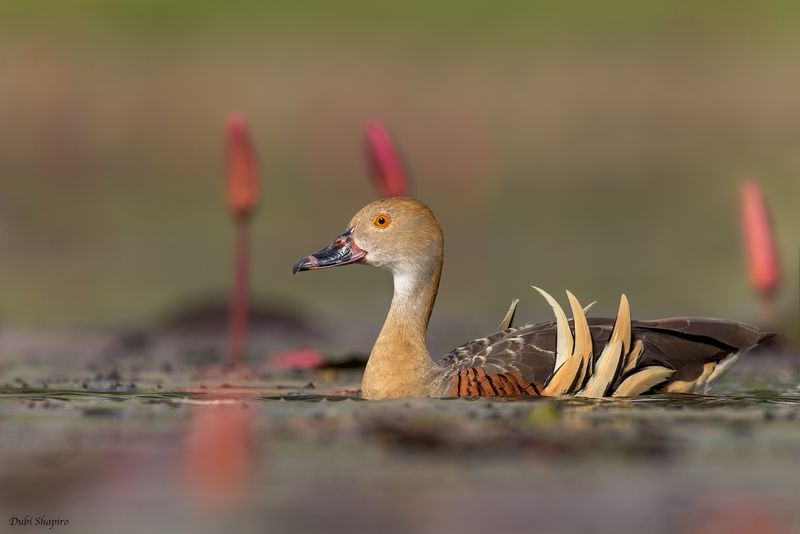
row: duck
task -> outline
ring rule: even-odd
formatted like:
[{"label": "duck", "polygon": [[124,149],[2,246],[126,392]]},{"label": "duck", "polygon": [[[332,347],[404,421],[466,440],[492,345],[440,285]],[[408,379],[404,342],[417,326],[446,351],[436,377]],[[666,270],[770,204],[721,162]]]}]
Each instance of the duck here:
[{"label": "duck", "polygon": [[535,286],[555,314],[555,321],[511,326],[515,302],[497,332],[462,345],[434,362],[427,347],[427,329],[440,284],[444,257],[443,232],[431,209],[418,200],[406,196],[375,200],[356,212],[342,234],[324,248],[295,262],[292,273],[352,265],[367,265],[387,270],[393,275],[393,295],[387,317],[372,348],[362,377],[361,396],[366,399],[421,397],[630,397],[656,393],[704,393],[709,385],[723,375],[740,356],[775,335],[745,323],[705,317],[680,317],[644,321],[631,319],[629,301],[623,293],[616,318],[589,318],[577,297],[567,290],[572,319],[549,293]]}]

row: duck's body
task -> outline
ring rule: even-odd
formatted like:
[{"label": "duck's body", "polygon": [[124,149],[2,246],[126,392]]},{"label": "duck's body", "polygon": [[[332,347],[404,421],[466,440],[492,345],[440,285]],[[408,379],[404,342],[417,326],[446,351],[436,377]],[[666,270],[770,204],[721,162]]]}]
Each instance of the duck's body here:
[{"label": "duck's body", "polygon": [[[707,318],[687,317],[649,321],[631,321],[631,341],[642,343],[642,351],[633,367],[627,371],[622,367],[602,396],[614,395],[622,381],[635,373],[667,369],[675,372],[647,388],[643,384],[631,394],[638,395],[653,392],[703,392],[710,382],[721,376],[740,355],[759,343],[763,335],[757,329],[746,324]],[[483,369],[489,376],[510,372],[521,376],[523,384],[534,384],[541,393],[554,371],[557,347],[557,324],[552,322],[512,328],[474,341],[452,351],[439,362],[444,374],[438,394],[447,395],[451,389],[458,396],[462,396],[468,369]],[[587,321],[592,342],[592,366],[596,368],[599,357],[608,344],[616,319],[591,317]],[[581,384],[576,384],[568,393],[572,394],[580,392]],[[452,382],[460,376],[462,380],[459,386],[454,387]]]},{"label": "duck's body", "polygon": [[507,329],[461,346],[435,363],[429,355],[426,342],[427,327],[438,289],[443,259],[443,240],[441,230],[429,208],[411,198],[394,198],[375,201],[359,211],[343,234],[329,247],[294,264],[294,272],[354,263],[365,263],[386,268],[394,274],[394,294],[388,316],[371,352],[363,377],[362,394],[365,398],[414,397],[568,395],[598,396],[637,395],[658,391],[698,392],[721,375],[739,355],[771,336],[748,324],[705,318],[677,318],[654,321],[631,321],[624,294],[617,319],[586,319],[577,299],[568,292],[574,320],[570,322],[554,299],[539,289],[556,313],[556,321]]}]

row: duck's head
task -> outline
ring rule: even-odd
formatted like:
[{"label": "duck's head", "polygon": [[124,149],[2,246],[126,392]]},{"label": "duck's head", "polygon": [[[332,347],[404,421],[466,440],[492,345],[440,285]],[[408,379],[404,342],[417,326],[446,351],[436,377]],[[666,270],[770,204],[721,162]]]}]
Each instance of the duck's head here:
[{"label": "duck's head", "polygon": [[357,263],[363,263],[387,269],[396,274],[426,270],[441,265],[443,244],[442,231],[434,215],[428,207],[415,199],[403,197],[393,197],[372,202],[357,212],[341,235],[325,248],[296,262],[293,267],[293,273]]}]

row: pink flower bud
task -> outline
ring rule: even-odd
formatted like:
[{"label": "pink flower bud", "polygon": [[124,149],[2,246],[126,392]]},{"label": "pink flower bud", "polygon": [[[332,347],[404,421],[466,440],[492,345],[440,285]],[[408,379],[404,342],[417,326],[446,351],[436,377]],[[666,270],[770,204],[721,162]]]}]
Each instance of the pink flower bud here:
[{"label": "pink flower bud", "polygon": [[320,368],[325,362],[324,358],[317,350],[311,349],[301,349],[292,351],[282,352],[271,357],[268,364],[270,369],[275,370],[307,370]]},{"label": "pink flower bud", "polygon": [[768,209],[758,184],[754,181],[748,180],[742,182],[740,190],[741,200],[741,220],[743,240],[751,284],[758,293],[766,296],[774,294],[780,284],[780,270],[775,241]]},{"label": "pink flower bud", "polygon": [[226,195],[228,207],[235,216],[244,218],[250,215],[257,205],[258,199],[258,173],[257,162],[248,131],[247,124],[242,115],[234,113],[229,116],[226,125],[227,147],[227,162]]},{"label": "pink flower bud", "polygon": [[367,154],[373,177],[382,195],[388,197],[408,195],[408,183],[405,170],[402,161],[395,148],[388,130],[378,120],[367,123],[365,129],[367,148]]}]

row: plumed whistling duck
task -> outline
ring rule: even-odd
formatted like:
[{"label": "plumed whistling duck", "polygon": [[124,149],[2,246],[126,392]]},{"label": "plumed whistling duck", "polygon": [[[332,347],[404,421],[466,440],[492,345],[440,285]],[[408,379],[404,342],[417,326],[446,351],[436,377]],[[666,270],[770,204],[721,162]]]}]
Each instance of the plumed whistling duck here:
[{"label": "plumed whistling duck", "polygon": [[553,297],[536,287],[555,312],[556,321],[508,328],[461,346],[434,363],[426,346],[427,327],[438,289],[443,263],[443,234],[435,217],[427,206],[411,198],[397,197],[371,202],[354,216],[343,233],[327,247],[296,262],[293,272],[362,263],[390,270],[394,279],[394,294],[386,321],[372,349],[362,380],[362,396],[368,399],[399,397],[554,396],[572,395],[588,397],[633,396],[656,392],[701,392],[730,366],[737,357],[773,335],[748,324],[716,319],[691,317],[632,322],[626,296],[622,295],[617,318],[587,318],[578,300],[567,291],[573,317],[571,321]]}]

